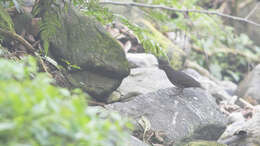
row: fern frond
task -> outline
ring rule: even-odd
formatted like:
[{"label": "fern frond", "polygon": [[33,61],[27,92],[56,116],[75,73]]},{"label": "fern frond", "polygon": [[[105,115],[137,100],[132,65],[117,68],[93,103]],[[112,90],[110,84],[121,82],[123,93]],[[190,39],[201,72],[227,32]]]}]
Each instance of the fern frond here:
[{"label": "fern frond", "polygon": [[[60,23],[61,18],[60,15],[65,11],[65,7],[62,7],[64,8],[62,8],[60,3],[56,2],[56,0],[39,0],[37,4],[34,7],[32,12],[34,16],[39,17],[41,17],[40,31],[40,35],[43,42],[43,45],[46,56],[47,55],[49,47],[49,42],[51,38],[55,35],[57,29],[61,27],[61,21]],[[64,1],[64,6],[65,6],[65,2]]]},{"label": "fern frond", "polygon": [[[13,21],[12,20],[10,16],[4,9],[0,4],[0,28],[5,29],[3,30],[7,30],[11,32],[15,32],[14,27]],[[4,39],[4,38],[5,37],[0,35],[0,41]]]},{"label": "fern frond", "polygon": [[12,20],[10,16],[4,9],[0,4],[0,27],[4,29],[8,29],[6,30],[14,32],[14,25]]}]

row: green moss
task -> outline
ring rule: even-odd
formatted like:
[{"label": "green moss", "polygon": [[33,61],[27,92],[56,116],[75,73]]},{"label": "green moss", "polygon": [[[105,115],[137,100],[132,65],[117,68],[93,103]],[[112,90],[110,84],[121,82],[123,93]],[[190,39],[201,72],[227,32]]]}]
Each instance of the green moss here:
[{"label": "green moss", "polygon": [[111,37],[101,25],[92,18],[80,15],[72,11],[66,17],[63,21],[62,28],[58,30],[56,36],[51,41],[51,53],[59,59],[61,57],[71,63],[81,67],[83,69],[89,68],[91,66],[94,68],[102,68],[109,72],[118,72],[117,77],[126,77],[129,73],[128,63],[123,50],[116,40]]}]

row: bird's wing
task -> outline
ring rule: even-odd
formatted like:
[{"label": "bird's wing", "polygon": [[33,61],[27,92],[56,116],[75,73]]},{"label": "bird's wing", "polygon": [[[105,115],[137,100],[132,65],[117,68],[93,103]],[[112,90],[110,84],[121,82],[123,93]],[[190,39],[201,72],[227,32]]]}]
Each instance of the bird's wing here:
[{"label": "bird's wing", "polygon": [[201,87],[201,84],[196,80],[192,77],[183,72],[177,72],[178,76],[177,74],[178,78],[176,78],[177,82],[180,82],[183,86],[188,87]]}]

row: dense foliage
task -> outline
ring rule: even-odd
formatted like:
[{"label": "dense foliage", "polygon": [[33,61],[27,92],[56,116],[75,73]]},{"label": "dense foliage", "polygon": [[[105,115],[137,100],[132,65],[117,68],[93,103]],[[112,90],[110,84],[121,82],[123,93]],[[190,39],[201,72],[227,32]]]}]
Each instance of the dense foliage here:
[{"label": "dense foliage", "polygon": [[[181,13],[169,11],[165,11],[157,9],[153,9],[143,8],[143,9],[149,17],[147,18],[154,22],[157,27],[162,33],[173,32],[179,32],[185,35],[187,39],[191,45],[190,51],[186,51],[187,59],[193,60],[210,71],[214,76],[221,80],[225,79],[230,80],[235,82],[239,82],[248,71],[253,66],[259,63],[258,57],[260,54],[260,47],[254,45],[247,35],[243,34],[236,34],[233,28],[229,26],[223,24],[223,20],[219,17],[212,15],[203,14],[199,13]],[[173,0],[170,1],[166,0],[154,0],[150,1],[146,0],[138,0],[138,2],[144,2],[153,5],[163,5],[170,7],[181,9],[195,9],[199,10],[203,9],[200,5],[201,0],[189,0],[185,1]],[[154,42],[158,42],[159,37],[155,38]],[[216,11],[215,9],[209,10],[210,11]]]},{"label": "dense foliage", "polygon": [[[223,80],[223,79],[238,82],[243,79],[244,75],[253,66],[259,62],[257,58],[260,54],[260,48],[254,45],[247,35],[243,34],[236,34],[233,28],[223,24],[223,20],[219,17],[213,15],[209,15],[198,13],[181,13],[156,9],[144,8],[140,8],[145,12],[146,18],[151,21],[162,34],[169,32],[183,33],[191,45],[190,51],[186,51],[187,59],[196,61],[200,65],[208,69],[216,78]],[[89,15],[95,16],[103,24],[112,22],[114,20],[122,22],[135,33],[146,52],[154,54],[157,56],[165,56],[167,47],[168,44],[163,41],[159,34],[144,27],[141,27],[135,24],[126,18],[117,14],[112,14],[107,9],[100,6],[97,1],[90,1],[90,3],[80,6],[85,8],[84,12]],[[154,0],[150,1],[144,0],[139,0],[136,2],[147,3],[153,5],[163,5],[170,7],[181,9],[195,9],[202,10],[201,1],[197,0],[189,0],[185,1],[173,0],[170,1],[166,0]],[[178,61],[178,56],[174,56],[173,62]],[[215,11],[213,8],[208,11]],[[179,46],[183,44],[175,44]]]},{"label": "dense foliage", "polygon": [[0,145],[10,146],[17,145],[42,145],[49,146],[53,145],[67,146],[71,145],[72,146],[82,145],[87,146],[101,146],[124,145],[124,141],[127,136],[124,127],[127,122],[118,115],[114,113],[104,112],[92,107],[87,107],[87,105],[84,94],[79,91],[75,91],[71,93],[68,90],[51,85],[52,80],[44,73],[38,73],[35,60],[32,58],[28,58],[17,62],[10,60],[0,59],[0,141]]}]

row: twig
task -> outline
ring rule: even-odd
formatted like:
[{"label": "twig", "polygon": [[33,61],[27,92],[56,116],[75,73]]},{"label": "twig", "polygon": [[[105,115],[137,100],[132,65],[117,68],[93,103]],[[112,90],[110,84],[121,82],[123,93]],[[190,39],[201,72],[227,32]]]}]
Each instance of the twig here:
[{"label": "twig", "polygon": [[244,8],[245,7],[250,4],[253,0],[246,0],[242,2],[238,5],[238,9]]},{"label": "twig", "polygon": [[160,5],[153,5],[140,3],[130,2],[118,2],[106,1],[102,1],[104,2],[99,2],[99,3],[104,5],[105,4],[119,5],[124,6],[131,6],[142,7],[156,9],[162,9],[166,10],[179,12],[184,13],[190,12],[201,13],[209,15],[216,15],[218,16],[227,18],[242,22],[245,22],[254,25],[258,27],[260,27],[260,24],[250,20],[248,20],[242,17],[238,17],[222,13],[221,13],[214,11],[201,10],[191,9],[180,9],[168,7]]},{"label": "twig", "polygon": [[245,18],[247,21],[251,16],[256,10],[260,4],[260,3],[257,3],[255,7],[253,9]]},{"label": "twig", "polygon": [[14,32],[8,31],[1,28],[0,29],[0,34],[5,35],[3,36],[9,37],[13,39],[18,41],[19,42],[23,45],[24,45],[27,50],[31,53],[35,55],[40,61],[41,65],[42,65],[45,72],[51,77],[53,76],[48,72],[48,71],[45,64],[44,63],[44,62],[39,54],[35,52],[35,50],[33,46],[21,36],[17,34]]},{"label": "twig", "polygon": [[40,40],[38,40],[34,42],[32,46],[34,47],[40,43]]},{"label": "twig", "polygon": [[1,27],[0,29],[0,34],[4,35],[18,41],[19,42],[27,48],[30,53],[31,51],[31,53],[35,51],[35,50],[32,45],[21,36],[15,33],[16,32],[12,32],[2,29]]},{"label": "twig", "polygon": [[254,109],[254,106],[245,100],[241,98],[239,98],[239,101],[245,105],[245,106],[249,108]]},{"label": "twig", "polygon": [[52,78],[53,77],[52,74],[49,73],[46,66],[44,62],[40,56],[38,56],[39,59],[42,66],[44,70],[48,75],[48,76]]}]

